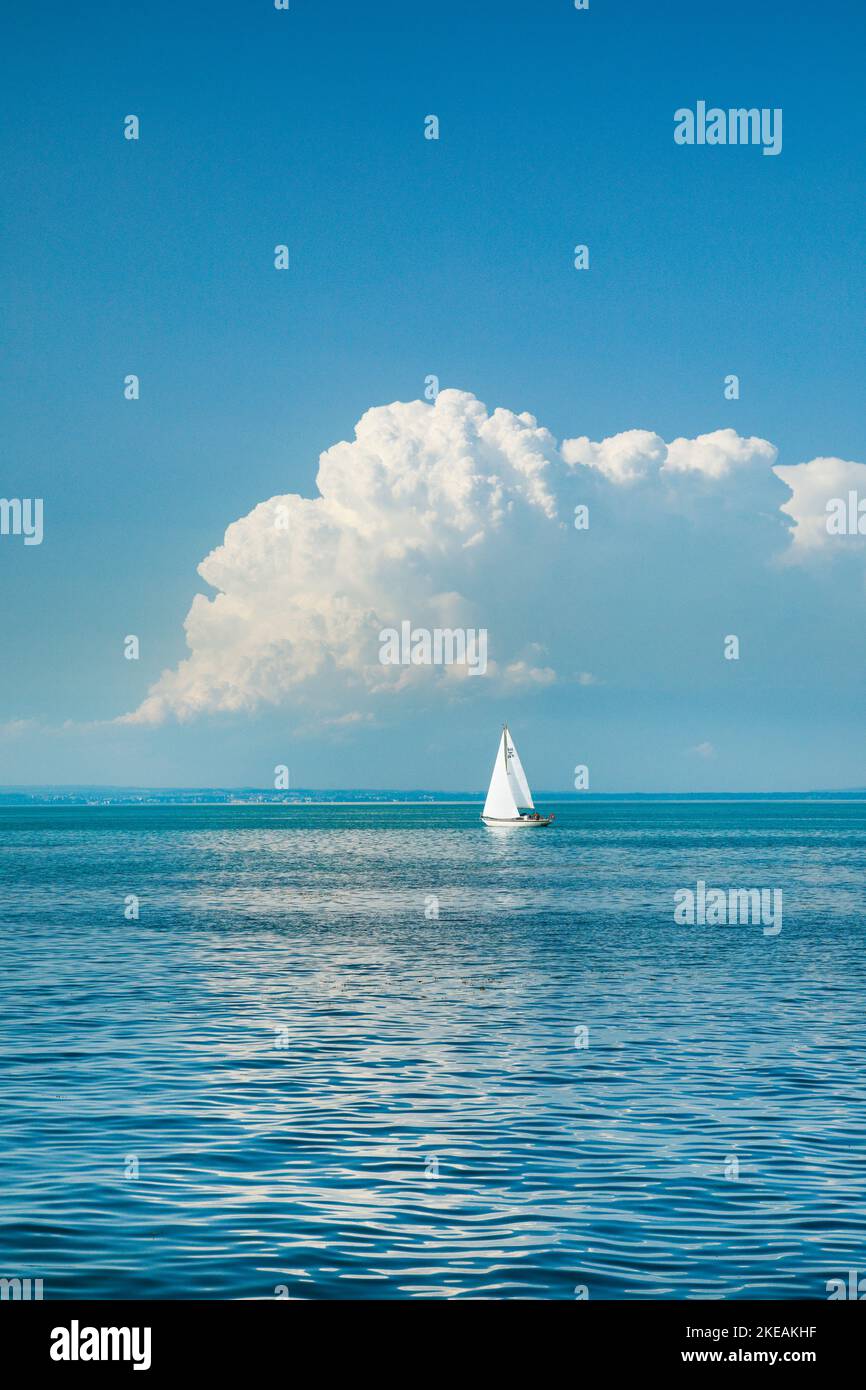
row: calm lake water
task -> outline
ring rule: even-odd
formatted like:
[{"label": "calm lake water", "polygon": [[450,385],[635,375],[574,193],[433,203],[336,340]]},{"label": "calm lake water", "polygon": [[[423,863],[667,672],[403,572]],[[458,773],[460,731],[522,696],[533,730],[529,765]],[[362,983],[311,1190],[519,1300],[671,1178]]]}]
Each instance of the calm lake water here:
[{"label": "calm lake water", "polygon": [[[0,1276],[43,1278],[46,1297],[209,1298],[454,1296],[572,1298],[583,1285],[591,1298],[826,1297],[826,1280],[866,1269],[866,1024],[863,937],[866,908],[866,806],[856,803],[583,803],[561,806],[549,831],[488,833],[472,805],[0,810],[0,929],[3,964],[0,1095]],[[673,894],[701,879],[710,887],[781,888],[784,926],[774,937],[757,925],[676,926]],[[125,920],[124,901],[140,898],[140,919]]]}]

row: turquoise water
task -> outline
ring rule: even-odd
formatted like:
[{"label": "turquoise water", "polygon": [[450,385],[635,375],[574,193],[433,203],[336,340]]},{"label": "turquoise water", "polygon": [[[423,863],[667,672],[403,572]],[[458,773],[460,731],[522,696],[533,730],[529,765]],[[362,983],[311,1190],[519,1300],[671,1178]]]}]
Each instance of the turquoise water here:
[{"label": "turquoise water", "polygon": [[[0,1276],[44,1278],[45,1296],[206,1298],[519,1296],[637,1298],[826,1296],[826,1280],[866,1269],[866,1121],[863,923],[866,906],[866,806],[858,803],[583,803],[561,806],[549,831],[486,832],[471,806],[19,809],[0,811],[0,929],[3,967],[0,1174]],[[782,889],[783,930],[771,937],[758,925],[676,926],[673,894],[701,879],[710,886]],[[139,896],[140,919],[124,919],[126,896]]]}]

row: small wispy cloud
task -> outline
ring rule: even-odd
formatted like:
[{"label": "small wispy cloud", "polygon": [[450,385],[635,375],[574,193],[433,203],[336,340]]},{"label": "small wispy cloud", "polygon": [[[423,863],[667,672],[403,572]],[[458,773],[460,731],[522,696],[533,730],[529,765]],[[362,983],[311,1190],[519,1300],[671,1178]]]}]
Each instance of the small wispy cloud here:
[{"label": "small wispy cloud", "polygon": [[533,667],[523,660],[519,660],[511,663],[505,667],[504,676],[507,685],[514,687],[552,684],[556,679],[556,672],[551,667]]},{"label": "small wispy cloud", "polygon": [[17,718],[0,723],[0,739],[7,741],[12,741],[38,728],[38,721],[28,718]]},{"label": "small wispy cloud", "polygon": [[325,719],[318,721],[320,726],[331,727],[347,727],[374,722],[374,717],[372,713],[363,713],[359,711],[351,711],[339,716]]}]

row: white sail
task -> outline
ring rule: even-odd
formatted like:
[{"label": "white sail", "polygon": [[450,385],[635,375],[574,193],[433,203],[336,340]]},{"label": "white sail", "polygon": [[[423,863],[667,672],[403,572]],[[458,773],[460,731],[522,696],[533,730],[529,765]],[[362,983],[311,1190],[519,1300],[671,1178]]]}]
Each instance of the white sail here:
[{"label": "white sail", "polygon": [[509,774],[509,764],[511,760],[506,758],[507,731],[503,730],[499,745],[483,812],[484,816],[499,819],[519,819],[518,808]]},{"label": "white sail", "polygon": [[488,826],[497,829],[505,827],[540,828],[549,826],[554,819],[553,814],[541,815],[536,811],[526,775],[507,726],[505,724],[499,743],[482,818]]},{"label": "white sail", "polygon": [[516,805],[535,810],[533,799],[523,767],[512,738],[506,726],[503,736],[507,739],[506,754],[509,780]]}]

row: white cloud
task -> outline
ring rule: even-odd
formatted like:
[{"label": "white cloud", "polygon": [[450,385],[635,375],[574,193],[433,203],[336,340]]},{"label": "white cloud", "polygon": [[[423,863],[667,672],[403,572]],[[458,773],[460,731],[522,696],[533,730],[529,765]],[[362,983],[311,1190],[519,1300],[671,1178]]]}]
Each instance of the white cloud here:
[{"label": "white cloud", "polygon": [[849,491],[857,493],[859,499],[866,499],[866,465],[833,457],[818,457],[808,462],[790,466],[776,466],[773,471],[791,490],[792,495],[781,507],[781,511],[793,519],[791,557],[795,559],[833,548],[838,551],[863,542],[866,537],[832,534],[827,530],[828,517],[827,504],[837,498],[847,504]]},{"label": "white cloud", "polygon": [[742,438],[730,427],[688,439],[680,436],[668,444],[656,433],[643,430],[629,430],[595,443],[585,436],[563,441],[561,452],[566,462],[573,467],[584,466],[598,470],[610,481],[619,485],[628,484],[657,475],[670,479],[671,475],[690,473],[716,480],[726,477],[732,470],[752,464],[768,467],[776,461],[777,449],[767,441],[756,437]]},{"label": "white cloud", "polygon": [[[154,684],[139,707],[118,722],[148,725],[215,712],[250,711],[263,705],[314,702],[321,720],[344,718],[351,727],[361,697],[425,690],[464,696],[492,687],[539,687],[556,681],[556,655],[570,664],[574,659],[574,638],[562,626],[581,610],[578,593],[564,607],[544,581],[556,563],[573,564],[574,531],[566,523],[572,504],[556,499],[576,467],[594,468],[601,486],[664,478],[667,493],[685,471],[717,479],[749,462],[772,462],[777,452],[766,440],[740,438],[731,429],[668,444],[651,431],[630,430],[593,444],[586,436],[565,441],[560,452],[552,435],[529,414],[487,408],[469,393],[446,389],[433,405],[418,401],[372,408],[359,420],[353,440],[338,443],[321,454],[315,498],[287,494],[271,497],[228,527],[223,542],[200,563],[198,573],[217,592],[194,597],[185,622],[188,656]],[[421,628],[487,628],[489,635],[487,676],[472,680],[466,667],[381,665],[377,634],[406,620]],[[550,626],[556,646],[552,660],[542,660],[538,638]]]},{"label": "white cloud", "polygon": [[586,436],[564,440],[561,449],[562,456],[569,465],[596,468],[611,481],[618,484],[626,484],[645,478],[665,461],[667,447],[659,435],[649,431],[634,429],[607,438],[599,442],[593,442]]},{"label": "white cloud", "polygon": [[[487,409],[469,393],[442,391],[433,407],[419,401],[372,408],[359,420],[353,441],[338,443],[321,455],[318,477],[319,496],[311,500],[293,494],[274,497],[228,527],[223,543],[198,566],[201,577],[218,592],[215,597],[195,596],[185,623],[190,656],[159,679],[139,708],[122,722],[157,723],[171,716],[184,720],[206,711],[242,711],[331,687],[360,686],[372,691],[445,680],[450,689],[465,668],[381,666],[377,633],[406,619],[427,627],[485,627],[504,606],[494,587],[497,573],[504,591],[515,564],[534,553],[533,528],[552,529],[557,512],[550,477],[556,442],[530,415]],[[490,632],[500,667],[508,661],[508,635]]]},{"label": "white cloud", "polygon": [[725,428],[691,439],[677,438],[668,445],[664,473],[698,473],[712,479],[724,478],[735,469],[755,464],[770,468],[779,453],[769,441],[756,437],[741,437],[731,428]]},{"label": "white cloud", "polygon": [[0,739],[7,740],[13,740],[35,730],[39,727],[36,720],[26,718],[17,718],[0,723]]},{"label": "white cloud", "polygon": [[342,727],[356,725],[362,723],[366,723],[373,722],[373,717],[371,713],[363,713],[359,711],[350,711],[343,715],[321,721],[321,723],[329,727]]},{"label": "white cloud", "polygon": [[551,667],[532,667],[524,660],[518,660],[507,665],[504,672],[504,677],[507,684],[512,687],[552,684],[556,679],[556,672]]},{"label": "white cloud", "polygon": [[690,749],[689,752],[705,760],[713,760],[716,756],[716,751],[714,745],[708,741],[703,741]]}]

